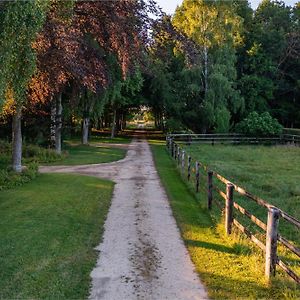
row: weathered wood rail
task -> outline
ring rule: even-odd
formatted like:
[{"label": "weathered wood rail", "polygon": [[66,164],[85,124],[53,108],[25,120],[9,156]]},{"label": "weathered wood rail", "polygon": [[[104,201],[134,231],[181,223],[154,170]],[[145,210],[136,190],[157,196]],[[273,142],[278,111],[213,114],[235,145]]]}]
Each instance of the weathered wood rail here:
[{"label": "weathered wood rail", "polygon": [[240,134],[233,133],[231,134],[170,134],[167,136],[169,139],[173,139],[178,141],[185,142],[188,144],[203,143],[208,143],[213,145],[219,143],[244,144],[287,144],[287,143],[296,145],[300,145],[300,135],[288,134],[283,134],[278,136],[266,137],[253,137],[247,136]]},{"label": "weathered wood rail", "polygon": [[[300,284],[300,276],[293,271],[286,262],[279,257],[277,249],[279,243],[295,255],[300,258],[300,249],[294,245],[295,244],[279,234],[279,218],[283,219],[290,224],[300,230],[300,221],[283,211],[281,209],[250,193],[241,187],[233,183],[219,174],[211,170],[199,161],[195,160],[181,147],[182,145],[175,142],[175,135],[167,136],[167,148],[172,158],[174,158],[184,177],[189,181],[194,181],[196,194],[199,192],[201,182],[205,180],[201,178],[204,174],[200,174],[200,168],[206,174],[207,178],[206,184],[207,190],[207,205],[208,209],[212,209],[213,203],[225,213],[225,231],[227,235],[231,234],[233,225],[243,233],[265,253],[265,275],[268,280],[276,273],[276,264],[293,279],[296,283]],[[234,200],[236,194],[248,198],[267,210],[267,224],[261,220]],[[264,232],[264,241],[261,240],[261,234],[259,238],[254,234],[245,226],[240,223],[236,217],[236,213],[239,213],[247,218]],[[217,186],[217,183],[225,185],[227,191],[224,191]],[[223,201],[222,203],[215,197],[213,192],[217,193]]]}]

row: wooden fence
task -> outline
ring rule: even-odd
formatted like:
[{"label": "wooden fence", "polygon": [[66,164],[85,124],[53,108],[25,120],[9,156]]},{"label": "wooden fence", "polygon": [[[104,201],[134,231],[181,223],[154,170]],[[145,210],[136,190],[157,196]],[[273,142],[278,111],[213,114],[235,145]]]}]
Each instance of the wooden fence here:
[{"label": "wooden fence", "polygon": [[[170,154],[177,163],[182,173],[189,182],[194,178],[195,190],[198,194],[200,186],[200,168],[207,175],[207,203],[208,209],[211,209],[213,204],[219,207],[225,214],[225,230],[227,235],[231,235],[232,227],[234,226],[243,233],[265,253],[265,276],[269,281],[273,273],[275,277],[276,264],[296,282],[300,285],[300,276],[291,269],[286,262],[279,258],[277,250],[278,242],[288,250],[300,258],[300,249],[286,238],[279,234],[279,219],[281,218],[293,226],[300,230],[300,221],[291,216],[277,207],[270,204],[228,180],[219,174],[211,170],[200,162],[195,160],[180,147],[181,145],[175,142],[169,135],[167,138],[167,148]],[[247,198],[261,206],[267,209],[267,223],[263,222],[249,211],[234,201],[234,194],[236,193]],[[265,233],[265,241],[263,242],[246,227],[241,224],[235,217],[236,212],[241,214],[246,217],[257,226]],[[214,198],[214,192],[221,196],[223,203]],[[217,186],[217,182],[226,186],[225,192]]]},{"label": "wooden fence", "polygon": [[287,143],[296,145],[300,145],[300,135],[290,134],[283,134],[279,136],[265,137],[252,137],[234,133],[230,134],[189,134],[183,133],[185,134],[170,134],[166,137],[169,139],[172,139],[190,144],[197,143],[209,143],[213,145],[217,143],[245,144],[287,144]]}]

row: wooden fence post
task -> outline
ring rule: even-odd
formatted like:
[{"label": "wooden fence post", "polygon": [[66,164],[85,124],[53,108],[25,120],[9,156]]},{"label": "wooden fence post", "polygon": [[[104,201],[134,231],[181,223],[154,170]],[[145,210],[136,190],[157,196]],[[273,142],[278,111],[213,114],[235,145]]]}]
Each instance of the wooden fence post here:
[{"label": "wooden fence post", "polygon": [[230,183],[229,182],[226,186],[226,196],[225,215],[225,230],[227,235],[231,234],[232,229],[233,217],[233,197],[234,185]]},{"label": "wooden fence post", "polygon": [[278,230],[279,216],[280,214],[278,209],[274,207],[270,207],[268,210],[267,230],[266,237],[266,253],[265,260],[266,258],[265,265],[265,275],[268,281],[269,281],[272,274],[275,276],[276,269],[277,255],[277,246]]},{"label": "wooden fence post", "polygon": [[211,209],[212,207],[212,200],[213,196],[212,198],[213,192],[213,171],[208,171],[208,198],[207,196],[208,209]]},{"label": "wooden fence post", "polygon": [[191,172],[191,157],[189,154],[188,159],[188,172],[187,176],[188,182],[190,180]]},{"label": "wooden fence post", "polygon": [[174,148],[173,157],[176,161],[177,156],[176,158],[177,154],[177,145],[178,144],[174,143]]},{"label": "wooden fence post", "polygon": [[181,164],[182,174],[184,174],[185,162],[185,152],[186,151],[182,150],[181,160]]},{"label": "wooden fence post", "polygon": [[178,166],[180,163],[180,152],[181,150],[179,146],[178,145],[177,152],[177,158]]},{"label": "wooden fence post", "polygon": [[196,191],[198,194],[199,190],[200,178],[200,173],[199,166],[200,166],[199,162],[196,161],[195,163],[195,167],[196,183]]}]

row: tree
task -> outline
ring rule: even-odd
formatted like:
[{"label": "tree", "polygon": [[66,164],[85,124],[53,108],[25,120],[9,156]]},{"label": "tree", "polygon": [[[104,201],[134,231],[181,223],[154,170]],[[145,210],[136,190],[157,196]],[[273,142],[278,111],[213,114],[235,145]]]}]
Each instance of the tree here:
[{"label": "tree", "polygon": [[297,15],[291,7],[285,5],[284,1],[275,1],[265,0],[260,4],[248,29],[246,45],[244,54],[242,55],[243,67],[241,74],[240,84],[243,95],[246,100],[246,112],[253,111],[263,112],[267,110],[274,116],[279,119],[288,126],[293,126],[297,121],[297,115],[294,108],[297,106],[297,98],[299,91],[297,87],[297,78],[299,78],[299,52],[300,46],[299,23],[297,20]]},{"label": "tree", "polygon": [[35,40],[38,33],[42,27],[44,22],[49,3],[45,1],[34,0],[34,1],[19,2],[15,1],[1,3],[2,9],[0,15],[0,66],[2,74],[0,80],[0,99],[4,99],[8,100],[7,94],[13,99],[14,112],[12,126],[12,167],[14,171],[21,172],[22,168],[22,141],[21,126],[22,106],[25,102],[29,82],[36,69],[36,54],[31,45]]},{"label": "tree", "polygon": [[201,50],[199,59],[197,63],[201,69],[201,73],[202,79],[199,83],[200,87],[203,92],[203,98],[198,104],[202,109],[202,116],[205,120],[205,124],[202,130],[213,129],[216,131],[224,131],[229,130],[231,115],[243,110],[243,100],[236,86],[235,81],[237,76],[235,67],[236,61],[235,53],[235,48],[242,43],[241,27],[242,21],[241,17],[236,13],[234,1],[188,1],[186,0],[177,10],[173,21],[174,25],[185,33],[189,37],[198,44]]},{"label": "tree", "polygon": [[[104,91],[111,83],[110,72],[107,62],[107,58],[111,53],[116,57],[124,79],[130,73],[139,57],[136,53],[146,44],[145,40],[148,23],[148,17],[145,11],[150,8],[142,1],[79,1],[67,9],[72,12],[64,15],[54,2],[48,15],[46,24],[35,45],[38,53],[38,66],[39,72],[34,80],[36,84],[32,86],[32,96],[37,95],[40,101],[49,101],[56,99],[57,104],[53,105],[53,110],[55,114],[55,107],[60,108],[61,93],[65,92],[66,88],[72,84],[78,92],[87,90],[98,95]],[[85,97],[83,128],[85,133],[89,122],[86,114],[95,105],[86,101],[98,101],[104,97]],[[61,113],[54,120],[54,124],[57,129],[52,131],[59,135],[56,139],[56,149],[59,154],[61,152],[60,143]],[[85,137],[83,142],[87,142]],[[41,94],[41,85],[43,86]]]}]

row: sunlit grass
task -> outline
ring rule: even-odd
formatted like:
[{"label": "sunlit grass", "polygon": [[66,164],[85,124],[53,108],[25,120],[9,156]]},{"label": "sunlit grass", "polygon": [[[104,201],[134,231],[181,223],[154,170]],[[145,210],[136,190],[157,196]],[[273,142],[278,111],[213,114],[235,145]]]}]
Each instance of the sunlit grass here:
[{"label": "sunlit grass", "polygon": [[100,243],[104,223],[109,206],[114,184],[108,181],[84,176],[57,174],[43,174],[24,186],[0,192],[0,299],[83,299],[88,297],[90,282],[90,273],[96,262],[97,253],[93,248]]},{"label": "sunlit grass", "polygon": [[[102,143],[122,144],[126,144],[131,142],[132,139],[130,137],[122,136],[117,136],[114,138],[109,137],[111,136],[99,134],[98,136],[95,132],[89,139],[89,144]],[[79,144],[81,143],[81,139],[79,137],[75,137],[67,140],[68,143],[74,143]]]},{"label": "sunlit grass", "polygon": [[124,158],[126,154],[126,150],[122,149],[108,147],[98,146],[93,144],[89,145],[82,145],[78,143],[76,145],[76,140],[66,141],[64,148],[67,154],[62,157],[62,159],[48,164],[49,165],[76,165],[89,164],[106,163],[116,161]]},{"label": "sunlit grass", "polygon": [[210,297],[214,299],[298,299],[300,296],[300,292],[295,283],[288,279],[281,271],[273,281],[272,289],[266,282],[264,276],[264,258],[261,252],[245,238],[235,232],[229,239],[225,236],[222,216],[214,211],[211,214],[206,208],[206,196],[203,191],[196,199],[191,187],[184,183],[180,175],[176,166],[169,156],[163,145],[153,145],[152,147],[157,168],[163,184],[166,189],[174,215],[197,271],[199,275],[207,287]]}]

